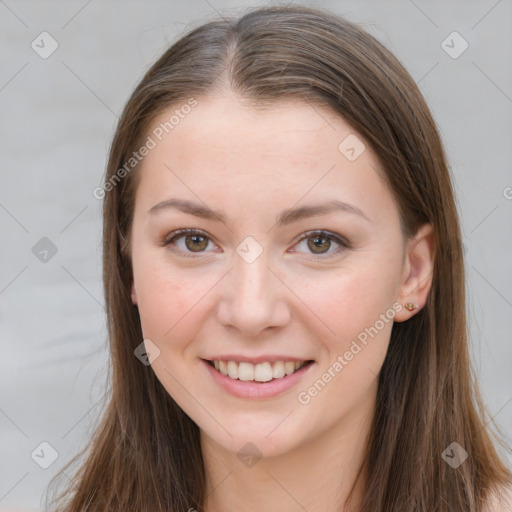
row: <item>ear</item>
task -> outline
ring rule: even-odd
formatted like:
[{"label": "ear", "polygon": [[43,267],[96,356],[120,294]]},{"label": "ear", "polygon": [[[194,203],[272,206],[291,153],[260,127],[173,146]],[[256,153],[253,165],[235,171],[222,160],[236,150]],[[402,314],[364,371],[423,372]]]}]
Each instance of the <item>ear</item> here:
[{"label": "ear", "polygon": [[[425,305],[433,280],[433,273],[436,248],[435,234],[431,224],[424,224],[418,230],[416,234],[407,241],[405,251],[403,269],[397,301],[404,307],[395,315],[395,321],[399,322],[406,321],[419,311]],[[418,307],[409,310],[405,307],[406,304],[412,304]]]},{"label": "ear", "polygon": [[133,280],[132,282],[131,289],[131,294],[132,302],[134,305],[138,305],[136,292]]}]

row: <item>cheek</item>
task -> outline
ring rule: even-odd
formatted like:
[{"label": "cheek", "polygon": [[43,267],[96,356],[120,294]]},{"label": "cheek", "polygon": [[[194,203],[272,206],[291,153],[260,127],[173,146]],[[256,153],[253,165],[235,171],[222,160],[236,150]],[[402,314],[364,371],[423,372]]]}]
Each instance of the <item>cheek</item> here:
[{"label": "cheek", "polygon": [[343,270],[335,274],[326,274],[321,278],[316,278],[314,282],[303,288],[302,298],[307,307],[314,311],[330,330],[334,343],[347,342],[357,336],[361,331],[375,323],[379,317],[391,308],[395,300],[395,282],[394,269],[384,273],[380,268],[366,266],[357,269]]},{"label": "cheek", "polygon": [[347,276],[331,281],[331,285],[320,286],[309,294],[309,306],[316,311],[320,311],[319,317],[323,319],[336,336],[323,337],[322,342],[326,351],[324,356],[320,359],[318,371],[311,380],[302,386],[297,397],[298,401],[304,409],[310,413],[309,417],[322,416],[324,428],[328,428],[335,425],[341,417],[358,408],[358,404],[367,403],[375,392],[376,380],[386,356],[394,317],[393,300],[389,300],[389,292],[384,285],[377,285],[371,275],[367,273]]},{"label": "cheek", "polygon": [[333,390],[338,389],[339,393],[325,393],[324,399],[339,407],[340,392],[348,402],[364,394],[376,377],[385,358],[395,313],[395,289],[397,265],[388,261],[387,266],[384,260],[375,258],[370,265],[369,259],[363,264],[344,269],[335,275],[317,280],[305,290],[304,303],[328,326],[331,335],[321,338],[328,356],[322,359],[319,371],[329,373],[325,378],[331,383]]},{"label": "cheek", "polygon": [[137,292],[138,308],[141,320],[142,329],[145,337],[161,342],[167,338],[181,339],[176,333],[192,322],[200,310],[201,300],[214,283],[209,284],[210,279],[195,272],[174,269],[169,265],[158,262],[158,257],[143,257],[134,260],[134,279]]}]

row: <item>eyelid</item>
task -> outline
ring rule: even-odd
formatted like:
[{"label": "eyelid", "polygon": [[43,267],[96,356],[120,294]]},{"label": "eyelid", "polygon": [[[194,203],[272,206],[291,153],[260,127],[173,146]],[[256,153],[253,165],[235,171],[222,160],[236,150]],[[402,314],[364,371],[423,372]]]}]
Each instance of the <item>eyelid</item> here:
[{"label": "eyelid", "polygon": [[[162,241],[161,245],[165,247],[170,246],[173,241],[179,238],[181,238],[187,235],[197,235],[202,236],[206,238],[210,241],[214,242],[214,239],[207,233],[199,229],[193,228],[181,228],[172,232],[165,237]],[[207,252],[200,252],[196,253],[183,251],[175,249],[170,249],[174,252],[179,252],[186,257],[190,257],[192,258],[204,256]]]},{"label": "eyelid", "polygon": [[193,228],[180,228],[170,233],[163,238],[162,244],[165,245],[171,242],[180,236],[187,235],[191,235],[196,234],[212,239],[212,237],[207,233],[199,229]]},{"label": "eyelid", "polygon": [[316,236],[325,237],[337,241],[337,243],[343,244],[349,246],[350,244],[348,240],[342,236],[324,229],[318,229],[316,230],[310,230],[305,232],[301,234],[299,240],[298,238],[297,242],[303,241],[302,240]]},{"label": "eyelid", "polygon": [[335,233],[321,229],[316,230],[310,230],[305,232],[301,234],[299,239],[294,244],[294,246],[305,240],[309,238],[318,237],[324,237],[338,244],[340,247],[330,252],[317,254],[311,253],[308,254],[307,259],[320,260],[326,260],[336,255],[342,251],[348,249],[352,247],[350,242],[344,237]]},{"label": "eyelid", "polygon": [[[324,237],[336,243],[341,247],[331,252],[316,254],[310,253],[307,258],[310,259],[327,259],[338,253],[344,249],[348,249],[352,247],[351,243],[344,237],[335,233],[322,229],[310,230],[303,233],[300,236],[292,245],[295,246],[304,240],[315,237]],[[204,231],[194,228],[181,228],[174,231],[165,237],[162,242],[162,246],[168,246],[176,239],[189,235],[197,235],[202,236],[215,243],[213,237]],[[186,257],[201,257],[209,253],[202,251],[196,253],[179,250],[180,253]],[[171,249],[174,253],[178,251]]]}]

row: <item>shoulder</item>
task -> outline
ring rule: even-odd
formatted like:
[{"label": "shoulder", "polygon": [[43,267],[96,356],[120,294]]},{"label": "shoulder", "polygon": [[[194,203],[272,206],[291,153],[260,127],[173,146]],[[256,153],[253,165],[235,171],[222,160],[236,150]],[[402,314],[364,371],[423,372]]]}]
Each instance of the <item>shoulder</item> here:
[{"label": "shoulder", "polygon": [[483,508],[483,512],[512,512],[512,486],[508,486],[506,487],[502,487],[498,490],[491,493],[484,509]]}]

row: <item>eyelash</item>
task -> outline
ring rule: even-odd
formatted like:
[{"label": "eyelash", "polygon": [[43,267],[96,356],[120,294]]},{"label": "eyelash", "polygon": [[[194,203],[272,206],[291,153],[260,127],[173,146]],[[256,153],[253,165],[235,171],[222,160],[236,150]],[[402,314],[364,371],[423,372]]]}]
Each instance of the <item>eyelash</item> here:
[{"label": "eyelash", "polygon": [[[341,246],[334,251],[318,255],[317,255],[311,253],[310,259],[316,260],[321,259],[325,259],[339,253],[340,252],[345,249],[349,249],[351,246],[350,242],[344,238],[324,230],[318,230],[305,232],[301,238],[296,242],[295,246],[304,240],[317,237],[326,238],[340,245]],[[206,238],[211,241],[211,238],[203,231],[195,229],[180,229],[171,233],[163,240],[162,245],[165,246],[169,246],[178,239],[188,235],[198,235]],[[175,248],[169,248],[174,252],[180,252],[186,257],[194,258],[199,256],[201,252],[196,253],[197,256],[190,252],[177,251]]]}]

